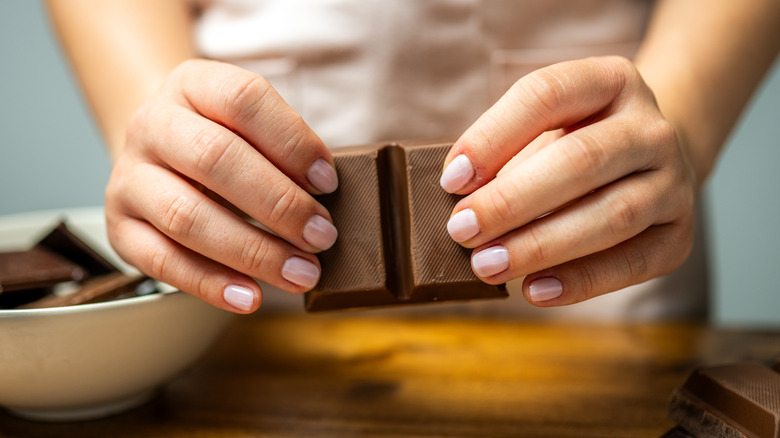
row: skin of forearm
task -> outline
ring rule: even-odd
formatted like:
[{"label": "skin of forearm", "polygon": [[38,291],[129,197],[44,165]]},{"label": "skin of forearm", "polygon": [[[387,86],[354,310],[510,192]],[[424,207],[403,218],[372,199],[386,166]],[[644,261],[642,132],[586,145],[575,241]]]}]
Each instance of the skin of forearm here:
[{"label": "skin of forearm", "polygon": [[723,143],[766,72],[772,64],[780,49],[780,3],[776,0],[757,0],[747,3],[728,0],[661,0],[658,4],[644,43],[635,60],[638,68],[655,95],[662,113],[675,126],[700,187],[712,169]]},{"label": "skin of forearm", "polygon": [[87,100],[99,125],[112,157],[116,157],[124,146],[127,122],[138,107],[153,94],[173,68],[184,60],[195,56],[195,51],[191,36],[191,12],[183,2],[168,0],[48,0],[47,5],[51,20]]}]

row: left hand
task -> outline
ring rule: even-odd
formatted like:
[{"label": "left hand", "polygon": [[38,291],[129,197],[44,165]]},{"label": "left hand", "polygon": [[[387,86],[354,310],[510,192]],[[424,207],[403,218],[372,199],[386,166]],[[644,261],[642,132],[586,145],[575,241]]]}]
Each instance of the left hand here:
[{"label": "left hand", "polygon": [[470,194],[457,204],[447,228],[454,239],[467,248],[474,248],[472,266],[477,276],[487,283],[497,284],[525,276],[522,292],[531,303],[542,306],[572,304],[671,272],[687,258],[693,243],[695,178],[674,126],[662,116],[652,93],[633,64],[624,58],[608,57],[565,62],[541,69],[521,79],[458,139],[447,157],[441,186],[451,193]]}]

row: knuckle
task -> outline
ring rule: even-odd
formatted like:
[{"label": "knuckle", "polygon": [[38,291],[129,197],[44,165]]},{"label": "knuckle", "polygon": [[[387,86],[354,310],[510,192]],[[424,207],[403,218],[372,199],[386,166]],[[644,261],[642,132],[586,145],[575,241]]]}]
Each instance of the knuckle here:
[{"label": "knuckle", "polygon": [[264,77],[257,75],[252,75],[245,78],[235,79],[237,82],[230,87],[224,97],[224,107],[225,113],[229,115],[230,119],[235,121],[239,124],[247,123],[254,119],[261,110],[267,99],[266,98],[273,89],[269,82]]},{"label": "knuckle", "polygon": [[614,239],[621,240],[626,237],[630,236],[639,223],[640,215],[637,206],[627,197],[617,196],[609,201],[607,220],[607,224]]},{"label": "knuckle", "polygon": [[489,222],[503,228],[508,224],[513,224],[516,220],[516,212],[512,200],[516,198],[516,191],[511,183],[507,182],[503,184],[499,184],[492,188],[486,201],[486,208],[479,209],[488,213]]},{"label": "knuckle", "polygon": [[160,216],[162,225],[165,233],[171,236],[186,236],[192,234],[195,230],[200,210],[199,203],[182,194],[176,196],[165,205]]},{"label": "knuckle", "polygon": [[554,68],[544,68],[534,71],[528,75],[522,80],[526,90],[534,99],[536,105],[532,105],[530,108],[535,114],[537,118],[543,120],[548,127],[553,126],[550,117],[562,103],[568,87],[566,78]]},{"label": "knuckle", "polygon": [[636,284],[649,278],[648,273],[650,272],[651,262],[642,249],[637,246],[631,245],[620,245],[620,255],[623,261],[626,271],[628,284]]},{"label": "knuckle", "polygon": [[195,134],[191,142],[195,158],[195,169],[202,175],[210,174],[222,165],[230,167],[232,160],[241,149],[242,141],[239,137],[226,130],[204,128]]},{"label": "knuckle", "polygon": [[281,224],[294,222],[294,219],[303,208],[305,202],[304,197],[298,187],[291,183],[285,184],[279,196],[275,197],[276,200],[270,210],[268,217],[272,224],[283,223]]},{"label": "knuckle", "polygon": [[621,73],[626,76],[631,76],[639,74],[638,70],[635,65],[630,59],[623,56],[614,55],[606,57],[607,62],[611,65]]},{"label": "knuckle", "polygon": [[197,274],[197,279],[193,281],[194,285],[193,290],[189,292],[202,300],[207,302],[211,302],[211,286],[209,277],[202,272]]},{"label": "knuckle", "polygon": [[296,115],[296,116],[285,119],[285,123],[281,125],[275,137],[282,139],[277,153],[283,161],[290,162],[295,158],[298,152],[302,150],[307,140],[306,127],[302,119]]},{"label": "knuckle", "polygon": [[577,279],[577,283],[581,292],[581,300],[587,300],[599,295],[597,287],[598,281],[598,275],[595,266],[589,263],[579,263],[575,271],[575,275]]},{"label": "knuckle", "polygon": [[662,117],[659,117],[650,123],[646,123],[647,131],[646,135],[655,146],[657,150],[666,151],[675,151],[679,150],[678,144],[679,145],[677,133],[672,123]]},{"label": "knuckle", "polygon": [[248,272],[255,273],[262,273],[265,264],[269,257],[271,250],[271,246],[268,239],[261,236],[257,236],[246,242],[241,251],[241,259]]},{"label": "knuckle", "polygon": [[583,131],[580,131],[573,135],[566,136],[561,139],[565,144],[563,151],[564,156],[576,176],[580,178],[586,177],[594,172],[607,166],[609,162],[609,154],[597,139],[593,138],[590,134]]},{"label": "knuckle", "polygon": [[536,227],[529,227],[526,231],[524,248],[526,256],[526,262],[528,266],[532,266],[534,270],[547,267],[548,262],[547,257],[548,257],[544,242]]},{"label": "knuckle", "polygon": [[170,252],[161,248],[152,248],[152,254],[148,257],[149,263],[148,267],[149,271],[148,274],[153,278],[165,281],[167,275],[171,254]]}]

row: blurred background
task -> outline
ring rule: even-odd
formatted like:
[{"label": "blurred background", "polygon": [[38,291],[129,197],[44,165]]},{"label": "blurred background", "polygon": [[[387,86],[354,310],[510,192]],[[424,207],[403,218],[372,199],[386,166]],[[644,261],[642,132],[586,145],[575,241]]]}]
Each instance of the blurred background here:
[{"label": "blurred background", "polygon": [[[101,139],[49,26],[45,10],[40,2],[25,0],[5,0],[0,3],[0,181],[0,215],[42,210],[102,205],[104,187],[109,177],[110,162],[102,146]],[[707,212],[711,275],[710,284],[713,291],[713,320],[722,325],[780,326],[780,285],[775,274],[780,272],[780,233],[776,228],[780,223],[780,148],[780,61],[775,65],[729,140],[726,151],[705,190],[705,208]]]}]

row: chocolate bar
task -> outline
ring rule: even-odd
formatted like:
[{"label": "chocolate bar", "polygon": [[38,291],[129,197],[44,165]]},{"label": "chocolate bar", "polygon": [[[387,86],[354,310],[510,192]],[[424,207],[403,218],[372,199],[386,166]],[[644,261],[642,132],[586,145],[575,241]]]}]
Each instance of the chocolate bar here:
[{"label": "chocolate bar", "polygon": [[721,436],[725,437],[780,438],[780,373],[762,365],[750,363],[736,364],[696,369],[681,387],[676,390],[671,401],[670,416],[681,427],[697,437]]},{"label": "chocolate bar", "polygon": [[333,246],[319,255],[322,272],[318,285],[305,295],[305,309],[310,312],[343,309],[455,300],[463,300],[507,297],[505,285],[488,285],[474,276],[470,264],[470,250],[462,247],[451,239],[446,230],[446,224],[459,197],[445,192],[439,185],[444,159],[452,143],[425,144],[415,143],[392,143],[338,149],[333,155],[339,177],[339,189],[334,193],[317,197],[319,201],[328,209],[339,232],[339,237]]}]

